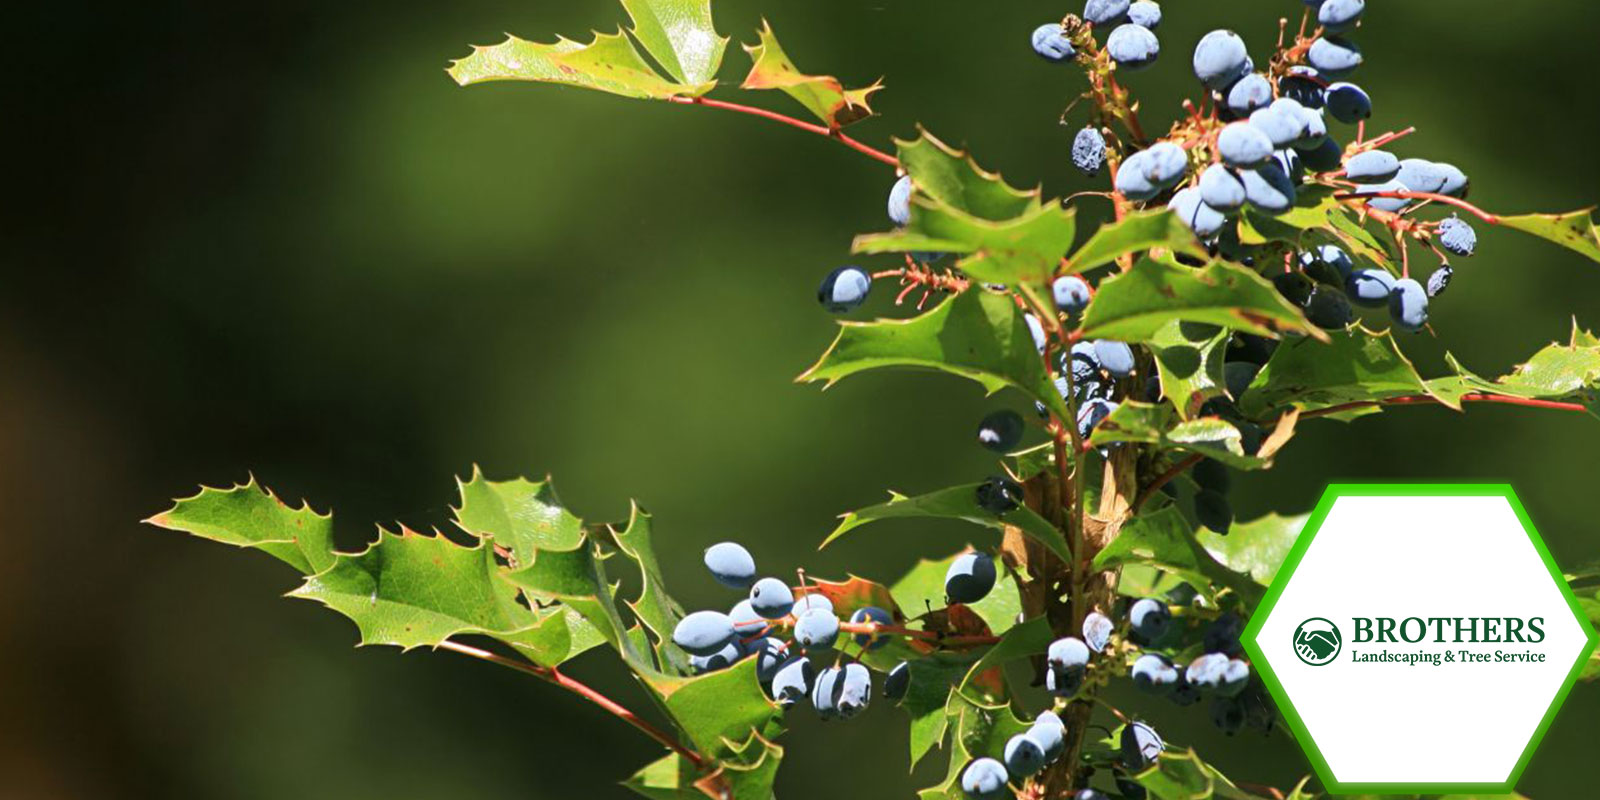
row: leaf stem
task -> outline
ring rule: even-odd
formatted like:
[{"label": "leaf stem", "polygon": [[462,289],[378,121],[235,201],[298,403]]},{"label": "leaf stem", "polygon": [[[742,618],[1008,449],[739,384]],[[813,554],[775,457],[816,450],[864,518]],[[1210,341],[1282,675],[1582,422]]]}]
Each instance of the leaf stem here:
[{"label": "leaf stem", "polygon": [[1470,212],[1488,224],[1500,224],[1500,217],[1485,211],[1466,201],[1455,197],[1435,193],[1403,191],[1384,191],[1376,192],[1339,193],[1334,195],[1334,199],[1343,200],[1379,198],[1412,199],[1434,201],[1450,205]]},{"label": "leaf stem", "polygon": [[760,108],[703,97],[672,96],[668,98],[668,102],[690,105],[697,105],[723,109],[756,116],[775,121],[829,138],[892,167],[899,167],[898,158],[863,143],[849,136],[839,129],[807,122],[779,113]]},{"label": "leaf stem", "polygon": [[627,723],[667,748],[677,753],[699,768],[705,766],[704,759],[697,753],[685,747],[674,738],[593,688],[561,672],[557,669],[503,656],[489,651],[452,641],[447,640],[438,644],[438,648],[447,650],[522,672],[554,684],[585,699]]},{"label": "leaf stem", "polygon": [[1166,471],[1154,479],[1140,491],[1130,509],[1130,513],[1136,513],[1151,496],[1191,467],[1203,460],[1204,456],[1200,454],[1193,454],[1176,463]]},{"label": "leaf stem", "polygon": [[[1461,402],[1487,402],[1538,408],[1583,412],[1590,410],[1584,404],[1576,403],[1482,393],[1470,393],[1460,396]],[[1382,405],[1400,405],[1443,404],[1438,398],[1428,395],[1411,395],[1389,398],[1379,401],[1359,401],[1341,404],[1311,411],[1302,414],[1302,419],[1331,415],[1349,410]]]}]

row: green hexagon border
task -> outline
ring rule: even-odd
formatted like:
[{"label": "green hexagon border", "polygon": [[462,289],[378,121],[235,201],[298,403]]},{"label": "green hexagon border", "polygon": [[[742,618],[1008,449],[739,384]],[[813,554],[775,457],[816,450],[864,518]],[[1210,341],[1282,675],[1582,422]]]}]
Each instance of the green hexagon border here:
[{"label": "green hexagon border", "polygon": [[[1377,483],[1373,484],[1330,484],[1310,516],[1240,638],[1243,646],[1323,785],[1330,794],[1406,794],[1511,793],[1514,788],[1600,639],[1510,484]],[[1342,497],[1362,496],[1498,496],[1507,499],[1586,636],[1587,642],[1506,780],[1500,783],[1339,783],[1255,639],[1335,502]]]}]

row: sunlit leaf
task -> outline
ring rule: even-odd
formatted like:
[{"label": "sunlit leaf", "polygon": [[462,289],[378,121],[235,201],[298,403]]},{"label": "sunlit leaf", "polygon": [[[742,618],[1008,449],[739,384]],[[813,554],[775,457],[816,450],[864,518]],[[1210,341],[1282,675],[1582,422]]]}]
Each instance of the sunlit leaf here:
[{"label": "sunlit leaf", "polygon": [[960,774],[969,762],[979,757],[1003,758],[1004,745],[1011,737],[1027,730],[1028,724],[1017,718],[1010,706],[1005,704],[985,705],[975,702],[956,691],[951,691],[945,711],[951,732],[950,761],[945,780],[938,786],[923,790],[918,795],[921,800],[965,800],[966,796],[960,786]]},{"label": "sunlit leaf", "polygon": [[1264,588],[1249,577],[1224,566],[1209,554],[1196,538],[1188,521],[1172,506],[1159,511],[1136,516],[1124,526],[1117,537],[1096,555],[1092,567],[1098,571],[1117,568],[1129,564],[1147,565],[1173,573],[1203,592],[1210,592],[1212,585],[1233,589],[1247,605],[1253,606],[1264,593]]},{"label": "sunlit leaf", "polygon": [[1106,338],[1129,342],[1149,342],[1173,321],[1206,323],[1264,336],[1275,336],[1282,332],[1297,332],[1324,339],[1326,335],[1314,326],[1267,281],[1252,271],[1219,260],[1197,270],[1145,258],[1128,271],[1102,281],[1083,318],[1082,335],[1087,338]]},{"label": "sunlit leaf", "polygon": [[582,521],[562,506],[550,481],[535,482],[520,478],[507,481],[489,481],[475,466],[470,480],[457,483],[461,501],[456,513],[456,524],[468,533],[491,540],[509,549],[516,565],[529,565],[538,549],[571,550],[578,547],[584,536]]},{"label": "sunlit leaf", "polygon": [[1073,211],[1053,202],[1027,211],[1022,216],[1002,221],[991,221],[963,212],[933,198],[917,196],[913,199],[910,225],[891,232],[859,236],[852,245],[856,253],[913,252],[932,250],[964,255],[956,265],[966,274],[979,281],[1007,285],[1028,284],[1043,285],[1056,271],[1062,256],[1075,240],[1076,228]]},{"label": "sunlit leaf", "polygon": [[1012,187],[998,174],[984,170],[965,152],[949,146],[924,130],[919,130],[919,137],[909,140],[896,139],[898,158],[901,166],[912,179],[916,193],[976,218],[992,221],[1012,220],[1036,211],[1043,205],[1039,189],[1022,190]]},{"label": "sunlit leaf", "polygon": [[1593,207],[1563,214],[1533,214],[1498,217],[1501,225],[1525,232],[1556,243],[1575,251],[1594,261],[1600,261],[1600,234],[1591,217]]},{"label": "sunlit leaf", "polygon": [[846,89],[837,78],[827,75],[810,75],[800,72],[781,47],[769,23],[764,21],[757,44],[744,46],[754,63],[741,88],[749,90],[780,90],[792,97],[830,128],[843,127],[871,115],[869,96],[881,88],[881,83],[857,89]]},{"label": "sunlit leaf", "polygon": [[[891,587],[891,592],[900,608],[907,616],[915,618],[931,609],[945,607],[944,582],[946,572],[958,554],[938,561],[922,559]],[[1015,577],[1000,560],[996,560],[997,578],[995,586],[984,599],[966,606],[978,615],[993,633],[1001,635],[1015,625],[1022,608]]]},{"label": "sunlit leaf", "polygon": [[1193,419],[1207,400],[1225,394],[1224,367],[1230,332],[1222,327],[1200,323],[1172,320],[1155,331],[1148,342],[1155,360],[1163,394],[1177,412],[1180,419]]},{"label": "sunlit leaf", "polygon": [[1284,516],[1274,513],[1253,520],[1235,522],[1226,536],[1204,528],[1196,533],[1197,540],[1219,562],[1233,571],[1247,574],[1264,586],[1269,586],[1307,520],[1307,515]]},{"label": "sunlit leaf", "polygon": [[667,593],[651,534],[651,515],[634,505],[627,527],[620,531],[613,529],[612,536],[623,553],[634,562],[639,571],[641,584],[638,599],[625,602],[636,618],[651,634],[659,668],[667,672],[682,674],[688,669],[687,657],[671,640],[671,632],[684,615],[683,607]]},{"label": "sunlit leaf", "polygon": [[1271,409],[1291,404],[1304,409],[1318,409],[1354,402],[1375,401],[1392,397],[1425,393],[1427,388],[1411,363],[1400,351],[1390,332],[1375,333],[1358,326],[1350,330],[1334,332],[1328,344],[1306,339],[1290,339],[1281,343],[1240,400],[1240,408],[1250,417],[1260,417]]},{"label": "sunlit leaf", "polygon": [[1008,526],[1015,526],[1054,552],[1064,560],[1070,561],[1070,550],[1061,531],[1027,507],[1020,507],[1003,515],[997,515],[980,507],[976,501],[977,484],[967,484],[913,497],[892,492],[888,502],[860,509],[844,515],[842,523],[821,543],[824,547],[856,528],[878,520],[901,518],[941,518],[958,519],[1002,531]]},{"label": "sunlit leaf", "polygon": [[1170,405],[1158,405],[1126,400],[1096,427],[1089,441],[1092,446],[1103,446],[1119,442],[1152,444],[1162,449],[1175,449],[1206,456],[1239,469],[1261,469],[1271,464],[1268,459],[1246,455],[1243,450],[1240,431],[1232,423],[1217,417],[1199,417],[1186,421],[1180,420]]},{"label": "sunlit leaf", "polygon": [[729,39],[718,35],[713,24],[710,0],[620,0],[634,22],[632,33],[661,66],[681,84],[703,85],[713,83]]},{"label": "sunlit leaf", "polygon": [[1131,214],[1119,221],[1103,225],[1068,259],[1062,269],[1062,274],[1078,273],[1107,264],[1124,255],[1139,254],[1154,248],[1185,252],[1197,257],[1205,257],[1205,252],[1197,243],[1193,234],[1177,215],[1165,209],[1155,209]]},{"label": "sunlit leaf", "polygon": [[333,565],[332,516],[315,513],[307,503],[293,509],[251,478],[248,483],[227,489],[205,487],[194,496],[177,500],[173,508],[145,520],[149,524],[240,547],[258,549],[283,561],[308,576]]},{"label": "sunlit leaf", "polygon": [[585,44],[563,38],[548,44],[531,42],[512,36],[502,43],[490,46],[476,46],[471,54],[453,62],[447,72],[462,86],[489,81],[516,80],[554,83],[598,90],[634,98],[660,99],[682,95],[698,95],[710,90],[713,84],[683,85],[662,78],[644,59],[627,36],[620,32],[613,34],[597,34],[592,42]]}]

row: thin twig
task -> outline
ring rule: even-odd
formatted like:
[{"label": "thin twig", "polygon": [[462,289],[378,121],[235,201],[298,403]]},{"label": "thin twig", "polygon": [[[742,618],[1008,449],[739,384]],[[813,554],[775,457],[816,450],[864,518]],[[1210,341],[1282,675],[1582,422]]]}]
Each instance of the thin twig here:
[{"label": "thin twig", "polygon": [[1130,513],[1137,513],[1144,503],[1157,491],[1196,464],[1203,460],[1204,456],[1200,454],[1193,454],[1176,463],[1165,472],[1154,479],[1140,491],[1130,509]]},{"label": "thin twig", "polygon": [[1380,198],[1411,199],[1440,202],[1468,211],[1489,224],[1500,224],[1501,220],[1499,216],[1489,213],[1462,199],[1435,193],[1403,191],[1375,191],[1371,192],[1339,193],[1334,195],[1334,199],[1343,200]]},{"label": "thin twig", "polygon": [[[1461,402],[1482,402],[1571,411],[1585,412],[1589,410],[1587,406],[1577,403],[1481,393],[1470,393],[1460,396]],[[1411,395],[1389,398],[1379,401],[1359,401],[1346,403],[1306,412],[1301,415],[1302,419],[1325,416],[1351,410],[1382,405],[1402,405],[1443,404],[1438,398],[1427,395]]]},{"label": "thin twig", "polygon": [[892,167],[898,167],[899,163],[896,157],[865,144],[849,136],[839,129],[807,122],[779,113],[755,107],[702,97],[690,97],[675,96],[668,98],[669,102],[688,105],[698,105],[728,110],[760,117],[775,121],[829,138]]}]

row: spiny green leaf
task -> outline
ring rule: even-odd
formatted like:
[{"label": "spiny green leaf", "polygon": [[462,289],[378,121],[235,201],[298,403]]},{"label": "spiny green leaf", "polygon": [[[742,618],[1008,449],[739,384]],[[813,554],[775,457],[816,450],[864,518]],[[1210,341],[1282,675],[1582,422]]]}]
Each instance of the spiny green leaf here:
[{"label": "spiny green leaf", "polygon": [[1155,331],[1148,342],[1156,363],[1162,393],[1184,421],[1194,418],[1207,400],[1225,394],[1224,364],[1230,335],[1228,329],[1202,323],[1172,320]]},{"label": "spiny green leaf", "polygon": [[653,800],[706,800],[706,795],[694,786],[698,770],[686,759],[674,751],[640,770],[621,784],[637,794]]},{"label": "spiny green leaf", "polygon": [[1222,800],[1261,800],[1260,796],[1241,790],[1212,766],[1202,761],[1192,748],[1184,751],[1162,753],[1157,762],[1144,771],[1133,776],[1133,780],[1145,788],[1153,800],[1208,800],[1213,797]]},{"label": "spiny green leaf", "polygon": [[1119,221],[1101,226],[1077,252],[1073,253],[1061,270],[1062,274],[1074,274],[1107,264],[1124,255],[1142,253],[1153,248],[1160,248],[1187,253],[1201,258],[1206,254],[1179,217],[1166,209],[1155,209],[1131,214]]},{"label": "spiny green leaf", "polygon": [[738,759],[722,760],[719,770],[701,781],[702,788],[710,788],[720,796],[723,790],[729,798],[756,798],[760,800],[773,798],[773,788],[784,750],[756,733],[752,733],[749,741],[738,750]]},{"label": "spiny green leaf", "polygon": [[1092,446],[1103,446],[1118,442],[1128,442],[1153,444],[1163,449],[1176,449],[1204,455],[1239,469],[1260,469],[1270,465],[1270,459],[1245,455],[1241,443],[1241,433],[1234,425],[1218,417],[1201,417],[1181,422],[1170,405],[1157,405],[1134,401],[1125,401],[1096,427],[1089,441]]},{"label": "spiny green leaf", "polygon": [[1042,206],[1039,188],[1026,191],[1011,187],[1000,175],[984,170],[966,153],[944,143],[925,130],[919,129],[919,138],[908,140],[896,139],[898,160],[901,166],[912,179],[916,194],[932,199],[948,207],[980,219],[992,221],[1012,220],[1034,212]]},{"label": "spiny green leaf", "polygon": [[1264,589],[1247,576],[1227,568],[1215,560],[1197,540],[1190,525],[1176,508],[1170,506],[1159,511],[1138,516],[1125,525],[1117,537],[1094,558],[1093,569],[1099,571],[1117,568],[1129,564],[1143,564],[1171,572],[1188,582],[1201,592],[1210,593],[1213,585],[1230,588],[1252,607],[1264,595]]},{"label": "spiny green leaf", "polygon": [[710,0],[620,0],[634,22],[632,32],[659,64],[680,83],[694,85],[713,83],[729,39],[717,35],[712,18]]},{"label": "spiny green leaf", "polygon": [[967,484],[912,497],[893,492],[888,502],[860,509],[844,515],[842,523],[821,543],[823,548],[855,528],[880,520],[900,518],[941,518],[958,519],[1002,531],[1008,526],[1015,526],[1070,563],[1070,550],[1061,531],[1026,506],[998,516],[978,506],[976,498],[978,484]]},{"label": "spiny green leaf", "polygon": [[1589,405],[1592,413],[1600,416],[1595,403],[1595,392],[1600,389],[1600,345],[1592,334],[1574,325],[1569,344],[1564,345],[1552,343],[1539,351],[1511,373],[1494,381],[1484,379],[1463,366],[1451,355],[1447,355],[1447,362],[1455,374],[1427,381],[1428,392],[1446,405],[1459,410],[1462,396],[1475,393],[1534,399],[1553,400],[1575,398]]},{"label": "spiny green leaf", "polygon": [[942,742],[948,729],[949,718],[945,712],[951,692],[969,668],[973,659],[959,657],[949,654],[938,653],[907,662],[911,677],[907,693],[899,705],[910,716],[910,768],[914,770],[916,766],[931,749]]},{"label": "spiny green leaf", "polygon": [[1300,244],[1306,232],[1326,230],[1332,223],[1332,218],[1341,212],[1341,203],[1333,198],[1333,188],[1318,186],[1306,186],[1298,189],[1295,205],[1286,213],[1274,215],[1247,208],[1241,215],[1239,229],[1241,243],[1249,245],[1261,244],[1271,240]]},{"label": "spiny green leaf", "polygon": [[408,649],[424,645],[437,645],[453,635],[466,633],[485,634],[513,642],[525,631],[544,624],[566,623],[557,612],[545,612],[543,618],[517,603],[515,589],[502,579],[491,548],[482,543],[467,548],[441,535],[427,536],[402,528],[399,535],[380,530],[379,540],[361,553],[339,553],[331,568],[309,577],[291,596],[316,600],[350,618],[358,626],[363,644],[389,644]]},{"label": "spiny green leaf", "polygon": [[1411,362],[1400,352],[1390,332],[1375,333],[1357,326],[1347,331],[1332,332],[1331,343],[1325,344],[1307,339],[1290,339],[1281,344],[1257,375],[1240,402],[1240,407],[1249,417],[1260,418],[1269,410],[1291,404],[1304,409],[1319,409],[1352,402],[1374,401],[1392,397],[1424,393],[1427,389]]},{"label": "spiny green leaf", "polygon": [[982,705],[967,698],[958,691],[951,691],[945,711],[952,732],[950,762],[945,780],[939,786],[919,791],[919,800],[964,800],[965,795],[960,786],[960,774],[971,760],[982,757],[1003,758],[1004,745],[1011,737],[1027,730],[1028,724],[1018,719],[1009,705]]},{"label": "spiny green leaf", "polygon": [[[614,588],[606,576],[603,560],[598,556],[594,545],[586,539],[572,550],[538,550],[531,564],[506,574],[506,578],[532,598],[541,602],[558,601],[576,611],[595,628],[605,641],[620,652],[626,662],[638,672],[654,671],[654,664],[639,645],[639,638],[633,638],[615,605]],[[645,635],[639,630],[638,637]]]},{"label": "spiny green leaf", "polygon": [[726,669],[691,678],[644,674],[646,681],[663,700],[668,712],[700,753],[719,757],[734,753],[733,744],[747,741],[753,732],[758,732],[779,715],[779,708],[765,696],[755,675],[756,659],[748,658]]},{"label": "spiny green leaf", "polygon": [[890,367],[926,368],[948,372],[977,381],[991,394],[1007,386],[1019,389],[1045,405],[1063,419],[1069,416],[1062,398],[1052,384],[1021,314],[1009,295],[969,289],[914,319],[842,323],[841,333],[820,360],[797,380],[804,382],[825,381],[829,383],[866,370]]},{"label": "spiny green leaf", "polygon": [[959,687],[962,692],[970,691],[975,678],[984,671],[1001,666],[1012,661],[1044,652],[1054,638],[1049,622],[1045,617],[1037,617],[1016,625],[1006,632],[999,642],[990,647],[968,670]]},{"label": "spiny green leaf", "polygon": [[1030,210],[1018,217],[1001,221],[989,221],[928,197],[915,196],[912,203],[910,225],[894,231],[856,237],[852,249],[858,253],[913,252],[929,250],[965,254],[957,265],[964,273],[979,281],[1009,285],[1045,283],[1056,271],[1063,254],[1074,242],[1076,227],[1073,211],[1053,202]]},{"label": "spiny green leaf", "polygon": [[613,34],[597,34],[592,42],[585,44],[559,37],[556,42],[546,44],[530,42],[513,36],[495,46],[475,46],[471,54],[453,62],[447,71],[458,84],[465,86],[488,81],[512,80],[554,83],[598,90],[627,97],[657,99],[683,95],[697,96],[710,90],[714,84],[683,85],[663,79],[642,57],[627,36],[620,32]]},{"label": "spiny green leaf", "polygon": [[1228,534],[1224,535],[1205,529],[1198,531],[1195,537],[1209,553],[1225,566],[1234,571],[1247,574],[1264,586],[1269,586],[1307,520],[1308,515],[1283,516],[1274,513],[1246,522],[1235,522]]},{"label": "spiny green leaf", "polygon": [[1106,338],[1129,342],[1150,342],[1167,324],[1176,321],[1208,323],[1263,336],[1275,336],[1281,332],[1295,332],[1326,339],[1326,334],[1308,322],[1300,310],[1291,305],[1270,283],[1253,272],[1220,260],[1198,270],[1145,258],[1128,271],[1103,280],[1084,315],[1081,334],[1087,338]]},{"label": "spiny green leaf", "polygon": [[675,674],[685,674],[688,669],[687,656],[671,640],[671,632],[685,615],[682,606],[667,593],[651,534],[651,515],[634,504],[628,525],[623,531],[612,530],[613,538],[622,552],[636,564],[640,573],[641,586],[638,598],[633,601],[625,601],[636,618],[651,633],[660,670]]},{"label": "spiny green leaf", "polygon": [[779,89],[799,102],[828,127],[836,129],[873,115],[869,103],[870,96],[882,87],[881,82],[859,89],[846,89],[837,78],[827,75],[808,75],[800,72],[782,49],[769,23],[764,20],[757,44],[743,46],[754,63],[741,88],[749,90]]},{"label": "spiny green leaf", "polygon": [[457,481],[461,503],[455,514],[458,527],[476,536],[493,540],[510,550],[515,567],[530,564],[538,550],[572,550],[579,546],[584,536],[582,521],[561,505],[550,480],[535,482],[520,478],[508,481],[488,481],[475,465],[470,481]]},{"label": "spiny green leaf", "polygon": [[307,576],[325,570],[334,563],[331,515],[319,515],[307,504],[293,509],[257,483],[253,477],[247,483],[227,489],[204,487],[195,496],[176,500],[173,508],[149,518],[146,523],[239,547],[258,549],[287,563]]},{"label": "spiny green leaf", "polygon": [[[950,565],[960,553],[937,561],[922,559],[889,588],[899,607],[909,616],[914,617],[945,606],[944,579]],[[998,559],[995,563],[997,574],[996,585],[984,599],[968,606],[987,624],[993,634],[1002,635],[1014,625],[1021,610],[1021,600],[1015,578]]]},{"label": "spiny green leaf", "polygon": [[1591,217],[1593,207],[1563,214],[1533,214],[1499,217],[1499,224],[1549,240],[1575,251],[1594,261],[1600,261],[1600,234]]}]

